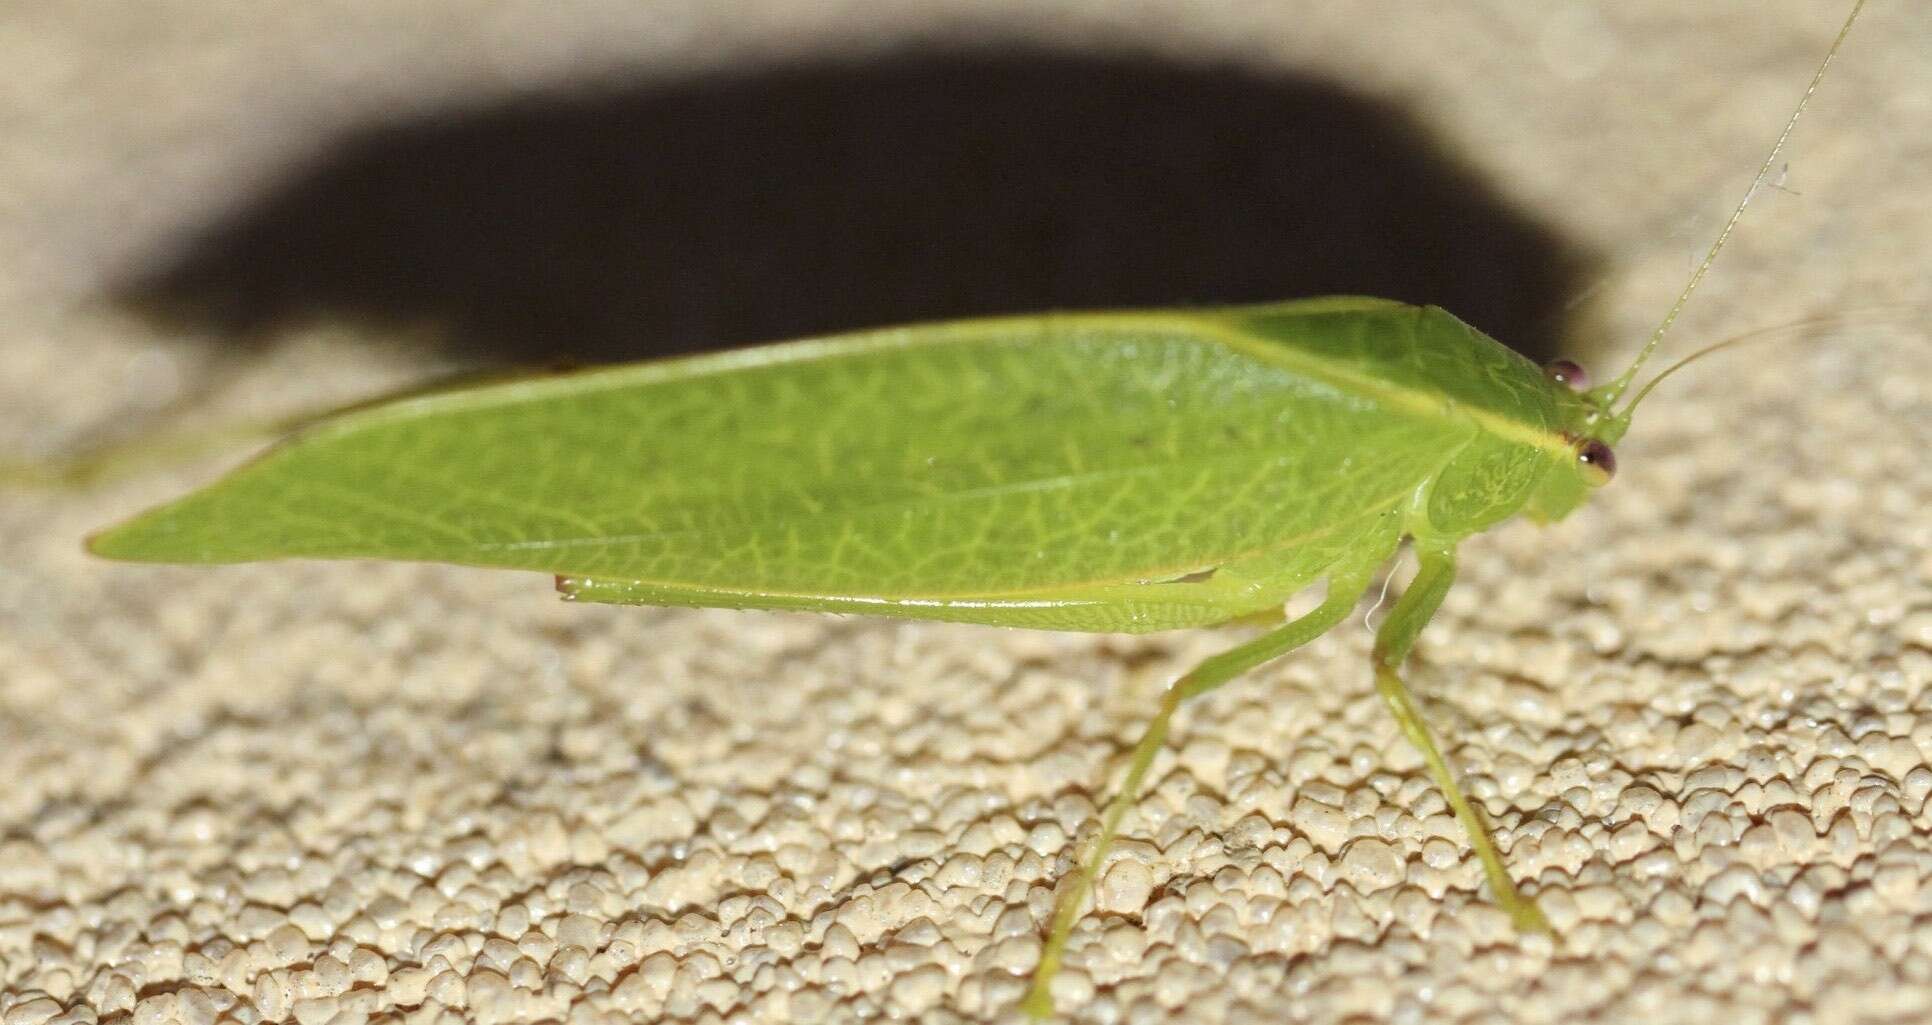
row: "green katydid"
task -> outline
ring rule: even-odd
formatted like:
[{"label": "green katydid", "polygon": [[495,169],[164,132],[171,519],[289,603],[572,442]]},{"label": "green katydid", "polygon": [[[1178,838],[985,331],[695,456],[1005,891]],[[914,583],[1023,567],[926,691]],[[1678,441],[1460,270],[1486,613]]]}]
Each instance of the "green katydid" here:
[{"label": "green katydid", "polygon": [[[1341,296],[1244,307],[1017,316],[907,327],[414,396],[325,419],[210,486],[91,538],[97,555],[139,561],[218,563],[291,557],[425,560],[542,571],[573,601],[831,612],[1072,631],[1149,632],[1274,616],[1273,628],[1193,667],[1168,688],[1056,909],[1025,1008],[1050,1014],[1050,987],[1086,895],[1182,703],[1316,638],[1344,620],[1406,539],[1418,555],[1420,570],[1374,634],[1374,682],[1466,832],[1498,903],[1524,931],[1549,929],[1535,902],[1518,892],[1477,811],[1465,798],[1398,672],[1453,581],[1459,543],[1517,514],[1542,522],[1565,517],[1613,475],[1612,450],[1648,389],[1617,405],[1721,250],[1751,197],[1746,194],[1661,324],[1623,374],[1594,390],[1567,361],[1539,368],[1440,309]],[[1759,188],[1864,4],[1858,0],[1751,186]],[[1317,582],[1327,591],[1314,610],[1281,623],[1283,604]]]}]

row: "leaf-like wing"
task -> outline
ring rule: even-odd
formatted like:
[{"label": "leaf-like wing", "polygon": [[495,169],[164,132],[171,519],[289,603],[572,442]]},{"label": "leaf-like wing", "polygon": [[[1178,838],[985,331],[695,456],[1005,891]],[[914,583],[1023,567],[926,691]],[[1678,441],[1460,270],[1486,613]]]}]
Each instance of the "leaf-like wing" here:
[{"label": "leaf-like wing", "polygon": [[[1306,543],[1399,505],[1468,435],[1468,424],[1432,406],[1361,385],[1361,366],[1324,369],[1339,332],[1416,345],[1417,309],[1391,303],[1334,301],[1195,313],[1104,313],[1005,318],[889,330],[418,397],[341,416],[287,441],[206,488],[95,537],[93,550],[110,558],[218,563],[289,557],[431,560],[746,592],[943,598],[1161,580]],[[1267,314],[1268,337],[1253,333],[1257,310]],[[1327,341],[1302,351],[1296,332]]]}]

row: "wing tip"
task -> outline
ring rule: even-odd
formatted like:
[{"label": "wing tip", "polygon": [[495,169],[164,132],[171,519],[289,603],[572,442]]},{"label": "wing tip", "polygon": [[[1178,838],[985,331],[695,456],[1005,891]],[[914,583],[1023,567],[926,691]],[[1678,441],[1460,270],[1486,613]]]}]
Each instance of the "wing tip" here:
[{"label": "wing tip", "polygon": [[98,558],[126,562],[189,562],[178,553],[168,551],[167,546],[158,544],[159,539],[151,513],[136,516],[90,532],[81,540],[84,551]]}]

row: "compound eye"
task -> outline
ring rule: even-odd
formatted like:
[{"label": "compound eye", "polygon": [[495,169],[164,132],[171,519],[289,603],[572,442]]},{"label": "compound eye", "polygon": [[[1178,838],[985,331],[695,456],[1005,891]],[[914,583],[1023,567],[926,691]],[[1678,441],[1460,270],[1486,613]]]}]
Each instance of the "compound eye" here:
[{"label": "compound eye", "polygon": [[1583,442],[1578,449],[1577,458],[1579,466],[1587,482],[1593,486],[1601,486],[1608,483],[1614,476],[1616,468],[1616,460],[1613,452],[1609,446],[1600,441],[1592,439]]},{"label": "compound eye", "polygon": [[1573,392],[1583,392],[1589,390],[1589,375],[1578,363],[1565,359],[1558,359],[1547,364],[1544,368],[1545,373],[1551,380],[1563,385]]}]

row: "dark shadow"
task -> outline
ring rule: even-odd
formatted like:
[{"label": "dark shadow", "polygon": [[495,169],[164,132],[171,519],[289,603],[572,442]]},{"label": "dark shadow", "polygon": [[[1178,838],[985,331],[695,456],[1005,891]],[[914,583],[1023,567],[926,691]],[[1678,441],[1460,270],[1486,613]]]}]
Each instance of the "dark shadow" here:
[{"label": "dark shadow", "polygon": [[1234,65],[1180,65],[1145,57],[1010,48],[911,49],[867,60],[822,59],[704,76],[526,96],[369,127],[332,142],[277,186],[202,229],[117,292],[117,299],[170,325],[251,341],[312,317],[429,330],[455,351],[493,363],[533,364],[637,358],[900,322],[1039,309],[1240,302],[1346,292],[1436,303],[1536,357],[1551,353],[1587,262],[1573,249],[1500,199],[1402,110],[1326,83]]}]

